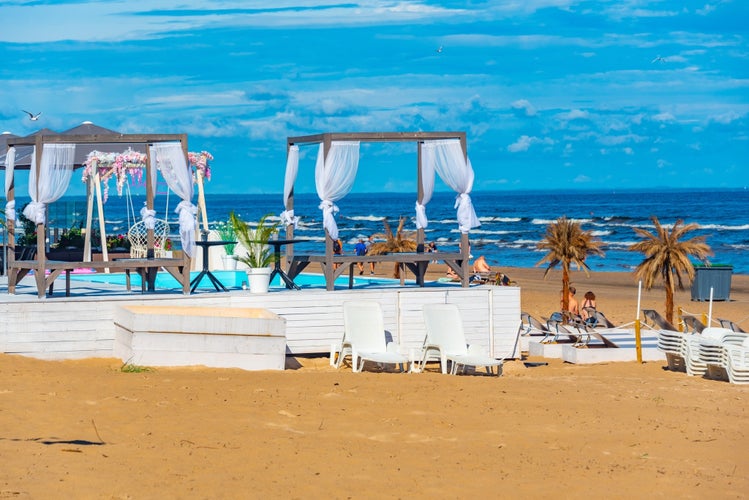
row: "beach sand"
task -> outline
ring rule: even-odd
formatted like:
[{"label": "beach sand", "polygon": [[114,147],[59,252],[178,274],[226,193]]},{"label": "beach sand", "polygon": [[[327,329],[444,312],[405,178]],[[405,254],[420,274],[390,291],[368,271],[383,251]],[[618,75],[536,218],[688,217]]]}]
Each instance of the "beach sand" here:
[{"label": "beach sand", "polygon": [[[521,497],[744,497],[749,487],[749,388],[664,370],[665,362],[573,366],[554,360],[531,359],[506,363],[504,377],[469,376],[449,377],[433,371],[417,374],[364,372],[330,368],[326,357],[289,357],[285,372],[255,372],[201,368],[160,368],[138,373],[122,373],[120,360],[108,359],[51,362],[0,354],[0,497],[16,498],[318,498],[464,498],[471,495]],[[579,294],[594,290],[600,309],[617,324],[634,320],[638,287],[629,273],[572,273]],[[543,269],[504,269],[522,288],[523,310],[545,317],[557,308],[560,287],[559,270],[543,281]],[[733,276],[732,302],[715,302],[712,315],[740,321],[749,314],[749,276]],[[695,314],[707,313],[708,303],[690,302],[688,290],[677,295],[676,304]],[[663,290],[644,291],[642,306],[663,310]]]}]

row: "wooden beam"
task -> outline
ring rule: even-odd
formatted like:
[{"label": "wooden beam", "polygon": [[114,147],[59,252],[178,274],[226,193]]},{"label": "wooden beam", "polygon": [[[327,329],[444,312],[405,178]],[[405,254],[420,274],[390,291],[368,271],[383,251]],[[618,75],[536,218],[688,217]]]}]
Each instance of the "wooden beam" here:
[{"label": "wooden beam", "polygon": [[298,144],[312,144],[330,141],[350,141],[373,142],[411,142],[427,140],[454,139],[459,139],[465,152],[466,136],[466,132],[360,132],[356,133],[327,133],[304,136],[292,137],[287,138],[287,145]]}]

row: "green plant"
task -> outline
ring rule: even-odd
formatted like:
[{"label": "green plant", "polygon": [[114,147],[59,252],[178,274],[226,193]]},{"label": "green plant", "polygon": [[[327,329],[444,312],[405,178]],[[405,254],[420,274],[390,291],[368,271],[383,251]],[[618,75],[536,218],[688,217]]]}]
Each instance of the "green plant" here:
[{"label": "green plant", "polygon": [[23,234],[16,239],[16,243],[20,245],[36,245],[37,241],[36,230],[36,224],[24,215],[23,211],[29,203],[25,203],[18,215],[18,216],[23,228]]},{"label": "green plant", "polygon": [[138,373],[151,372],[153,368],[136,365],[126,362],[120,368],[121,373]]},{"label": "green plant", "polygon": [[[231,219],[229,221],[221,222],[215,226],[215,230],[219,236],[221,240],[226,241],[236,241],[236,236],[235,231]],[[223,245],[223,247],[227,255],[233,255],[236,245],[237,244],[231,243]]]},{"label": "green plant", "polygon": [[230,220],[237,240],[244,246],[247,251],[244,255],[238,255],[236,259],[252,268],[259,268],[266,267],[274,261],[274,256],[268,244],[268,242],[276,231],[278,227],[278,223],[268,223],[267,219],[270,214],[266,214],[258,221],[257,226],[253,229],[249,225],[233,212],[230,212]]}]

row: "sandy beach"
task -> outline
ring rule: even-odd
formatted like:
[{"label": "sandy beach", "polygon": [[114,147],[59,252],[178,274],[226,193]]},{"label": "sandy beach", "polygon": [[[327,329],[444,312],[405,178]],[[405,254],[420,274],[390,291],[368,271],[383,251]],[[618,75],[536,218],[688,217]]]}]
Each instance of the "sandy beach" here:
[{"label": "sandy beach", "polygon": [[[451,377],[431,371],[419,374],[351,372],[350,368],[332,369],[324,357],[288,358],[285,372],[254,372],[200,368],[158,369],[126,374],[117,359],[50,362],[0,354],[0,457],[0,497],[17,498],[279,498],[327,497],[338,498],[462,498],[473,495],[520,497],[694,497],[741,498],[749,489],[749,388],[664,370],[665,363],[614,363],[578,366],[534,358],[506,363],[504,377],[469,376]],[[573,273],[572,280],[580,294],[593,289],[601,310],[617,324],[634,320],[638,287],[629,273]],[[502,269],[522,287],[522,308],[535,316],[547,316],[559,306],[560,271],[543,280],[543,269]],[[712,316],[744,321],[749,313],[749,276],[733,276],[730,302],[714,302]],[[708,312],[708,303],[690,301],[688,291],[678,293],[675,304],[696,315]],[[642,307],[663,310],[663,290],[643,291]]]}]

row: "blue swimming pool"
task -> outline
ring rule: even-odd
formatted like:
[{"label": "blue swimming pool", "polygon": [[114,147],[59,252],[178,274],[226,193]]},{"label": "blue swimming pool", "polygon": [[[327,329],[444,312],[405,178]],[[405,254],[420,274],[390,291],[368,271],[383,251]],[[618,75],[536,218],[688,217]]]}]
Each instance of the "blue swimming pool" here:
[{"label": "blue swimming pool", "polygon": [[[71,280],[126,286],[125,273],[91,273],[89,274],[71,274]],[[221,283],[228,289],[242,289],[243,285],[247,285],[247,274],[241,270],[233,271],[217,270],[212,272]],[[325,282],[322,275],[303,273],[295,278],[294,282],[302,288],[325,288]],[[180,283],[167,272],[163,271],[158,273],[155,285],[157,290],[172,289],[181,289]],[[398,282],[398,280],[385,278],[371,277],[356,277],[354,283],[356,287],[391,285]],[[135,290],[141,286],[140,277],[137,273],[131,273],[131,285]],[[343,287],[348,287],[348,276],[341,276],[335,282],[336,286]],[[204,278],[199,285],[198,289],[213,289],[213,286],[208,278]],[[270,288],[284,288],[277,275],[270,284]],[[191,273],[191,281],[198,275],[197,271]]]}]

